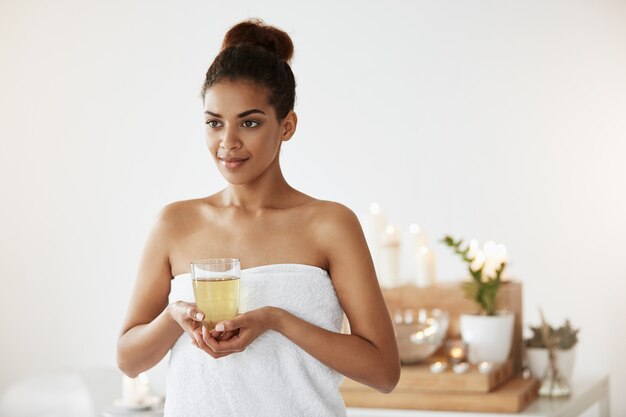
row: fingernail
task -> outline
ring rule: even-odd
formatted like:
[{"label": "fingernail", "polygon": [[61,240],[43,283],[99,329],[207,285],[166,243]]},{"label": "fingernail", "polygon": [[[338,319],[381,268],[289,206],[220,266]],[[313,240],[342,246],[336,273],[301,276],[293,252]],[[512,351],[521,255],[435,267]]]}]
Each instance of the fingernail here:
[{"label": "fingernail", "polygon": [[220,323],[216,325],[215,328],[216,331],[224,331],[224,324],[222,323]]},{"label": "fingernail", "polygon": [[203,317],[202,313],[197,313],[196,316],[197,320],[202,320],[203,318]]}]

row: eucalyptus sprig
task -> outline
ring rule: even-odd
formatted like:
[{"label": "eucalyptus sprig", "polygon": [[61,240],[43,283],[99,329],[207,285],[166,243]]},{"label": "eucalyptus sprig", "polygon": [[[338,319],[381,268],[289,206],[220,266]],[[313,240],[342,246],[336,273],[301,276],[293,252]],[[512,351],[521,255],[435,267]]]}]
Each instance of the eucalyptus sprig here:
[{"label": "eucalyptus sprig", "polygon": [[463,289],[467,298],[474,301],[478,304],[480,311],[487,315],[492,316],[496,314],[496,298],[501,282],[501,277],[507,262],[503,259],[495,259],[496,265],[489,265],[491,272],[487,271],[488,262],[495,262],[486,258],[485,254],[477,248],[477,242],[473,241],[468,244],[464,247],[464,243],[462,239],[456,240],[452,237],[447,235],[442,240],[443,243],[452,248],[455,254],[459,255],[468,267],[468,271],[472,277],[471,281],[462,283]]}]

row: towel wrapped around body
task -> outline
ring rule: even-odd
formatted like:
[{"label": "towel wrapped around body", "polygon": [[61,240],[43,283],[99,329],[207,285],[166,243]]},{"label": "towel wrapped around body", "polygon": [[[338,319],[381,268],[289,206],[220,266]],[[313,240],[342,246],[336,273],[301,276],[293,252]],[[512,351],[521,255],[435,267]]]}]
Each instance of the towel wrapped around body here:
[{"label": "towel wrapped around body", "polygon": [[[261,335],[243,351],[216,360],[192,345],[188,335],[184,333],[172,347],[168,367],[164,417],[264,417],[283,417],[305,416],[328,417],[346,416],[346,409],[339,388],[343,376],[320,362],[281,334],[270,330]],[[310,323],[334,332],[341,332],[344,315],[328,273],[319,267],[301,264],[271,264],[242,270],[240,284],[240,313],[266,306],[279,307]],[[194,302],[191,274],[182,274],[172,280],[169,301]]]}]

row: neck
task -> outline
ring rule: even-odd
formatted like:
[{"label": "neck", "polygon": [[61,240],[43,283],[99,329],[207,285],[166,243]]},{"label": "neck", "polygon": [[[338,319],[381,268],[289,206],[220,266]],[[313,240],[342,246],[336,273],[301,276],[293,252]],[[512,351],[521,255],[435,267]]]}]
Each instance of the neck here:
[{"label": "neck", "polygon": [[242,184],[231,184],[222,192],[222,202],[224,206],[243,209],[248,212],[253,212],[268,208],[279,208],[285,205],[291,193],[294,189],[287,183],[278,164],[274,169],[268,169],[265,175],[260,177],[252,183]]}]

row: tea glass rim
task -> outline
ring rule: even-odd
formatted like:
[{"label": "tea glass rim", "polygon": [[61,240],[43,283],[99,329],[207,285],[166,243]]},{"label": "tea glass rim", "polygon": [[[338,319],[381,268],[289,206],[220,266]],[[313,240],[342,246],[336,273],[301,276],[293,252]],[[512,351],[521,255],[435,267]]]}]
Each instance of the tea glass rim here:
[{"label": "tea glass rim", "polygon": [[212,259],[204,259],[193,261],[190,262],[190,265],[221,265],[231,263],[235,264],[240,263],[240,259],[236,258],[214,258]]}]

